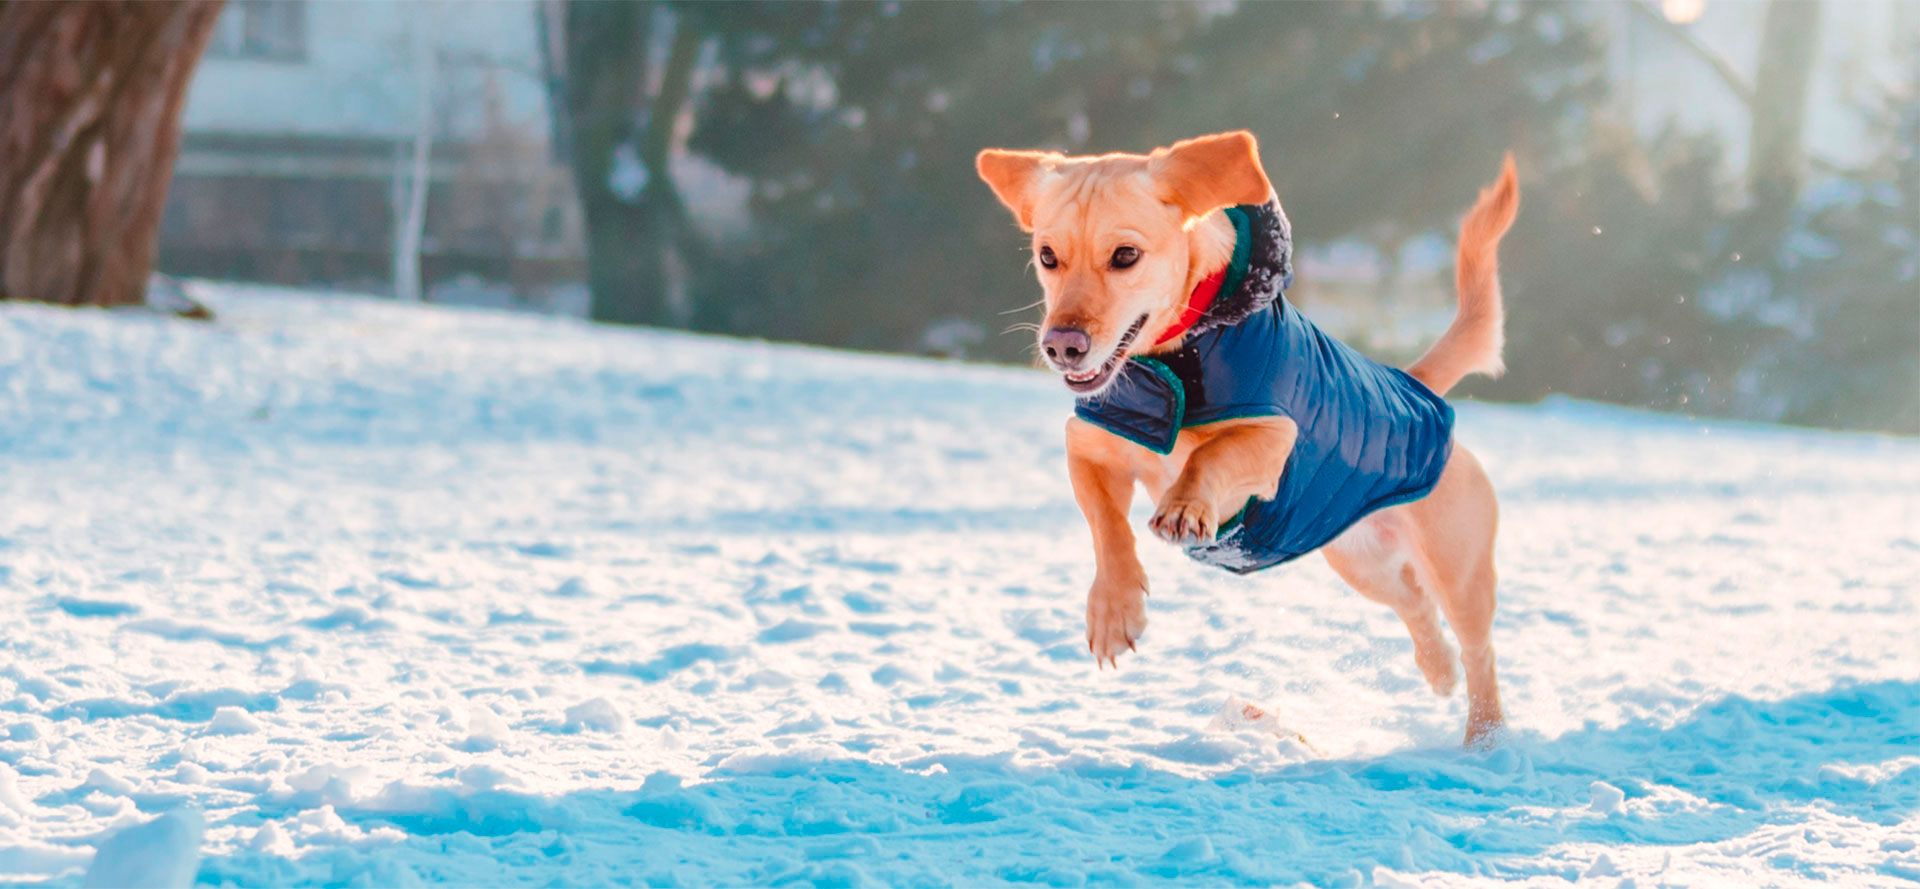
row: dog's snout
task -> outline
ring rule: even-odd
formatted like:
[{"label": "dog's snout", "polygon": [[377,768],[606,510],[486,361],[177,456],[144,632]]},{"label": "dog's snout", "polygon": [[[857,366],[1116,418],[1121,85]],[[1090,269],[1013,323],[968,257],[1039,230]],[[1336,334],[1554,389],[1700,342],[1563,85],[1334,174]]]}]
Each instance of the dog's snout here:
[{"label": "dog's snout", "polygon": [[1069,369],[1078,367],[1086,358],[1091,350],[1091,339],[1085,330],[1072,327],[1055,327],[1048,330],[1042,338],[1042,347],[1049,361],[1059,367]]}]

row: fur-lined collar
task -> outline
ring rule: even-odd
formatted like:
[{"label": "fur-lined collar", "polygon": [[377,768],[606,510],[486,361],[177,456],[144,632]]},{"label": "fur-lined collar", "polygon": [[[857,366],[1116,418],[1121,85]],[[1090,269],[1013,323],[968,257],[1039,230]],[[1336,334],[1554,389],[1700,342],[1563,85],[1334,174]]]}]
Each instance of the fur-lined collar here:
[{"label": "fur-lined collar", "polygon": [[[1291,283],[1293,274],[1290,224],[1276,200],[1262,205],[1241,205],[1226,211],[1235,228],[1237,239],[1246,241],[1246,267],[1232,291],[1219,293],[1186,335],[1190,337],[1207,331],[1236,324],[1273,303]],[[1240,245],[1236,244],[1236,260],[1241,254]]]}]

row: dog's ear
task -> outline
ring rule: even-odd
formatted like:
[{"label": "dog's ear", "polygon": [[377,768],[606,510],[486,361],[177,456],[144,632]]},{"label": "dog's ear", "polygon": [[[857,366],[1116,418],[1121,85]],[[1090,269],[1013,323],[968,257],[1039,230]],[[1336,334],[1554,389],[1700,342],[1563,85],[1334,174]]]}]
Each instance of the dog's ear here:
[{"label": "dog's ear", "polygon": [[1033,226],[1032,216],[1038,185],[1042,177],[1064,158],[1056,153],[999,149],[985,149],[976,156],[976,167],[979,177],[990,186],[998,198],[1014,215],[1023,230],[1032,232]]},{"label": "dog's ear", "polygon": [[1189,139],[1156,151],[1149,157],[1149,171],[1163,191],[1163,199],[1181,208],[1189,220],[1226,207],[1245,204],[1265,204],[1272,196],[1272,187],[1261,165],[1257,143],[1252,133],[1242,130]]}]

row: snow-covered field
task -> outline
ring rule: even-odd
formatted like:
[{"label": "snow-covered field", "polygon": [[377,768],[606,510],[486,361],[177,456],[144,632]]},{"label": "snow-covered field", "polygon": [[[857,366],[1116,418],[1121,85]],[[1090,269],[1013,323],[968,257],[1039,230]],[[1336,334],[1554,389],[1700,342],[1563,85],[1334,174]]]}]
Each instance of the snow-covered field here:
[{"label": "snow-covered field", "polygon": [[[1065,482],[1059,432],[1069,397],[1045,374],[612,329],[543,318],[207,287],[219,323],[0,304],[0,882],[68,886],[191,877],[215,885],[1269,885],[1908,885],[1920,880],[1920,450],[1914,441],[1679,420],[1563,401],[1538,407],[1461,406],[1460,437],[1482,456],[1504,498],[1498,650],[1512,732],[1492,753],[1457,749],[1465,702],[1430,695],[1393,614],[1345,590],[1317,558],[1244,579],[1201,567],[1148,539],[1151,629],[1118,672],[1095,670],[1081,628],[1090,547]],[[1236,699],[1268,707],[1319,751],[1225,717]]]}]

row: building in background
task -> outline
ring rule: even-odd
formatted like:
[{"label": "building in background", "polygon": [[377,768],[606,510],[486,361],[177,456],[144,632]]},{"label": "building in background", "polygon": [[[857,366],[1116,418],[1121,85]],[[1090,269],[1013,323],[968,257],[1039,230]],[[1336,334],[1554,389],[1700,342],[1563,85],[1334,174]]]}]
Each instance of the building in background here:
[{"label": "building in background", "polygon": [[[477,281],[499,301],[542,301],[557,286],[584,278],[582,227],[570,175],[553,143],[554,128],[540,50],[542,27],[534,0],[477,3],[305,2],[301,0],[234,0],[225,10],[191,87],[184,115],[185,136],[162,227],[160,266],[172,274],[392,292],[412,201],[425,199],[416,253],[429,298],[454,286],[471,302]],[[421,169],[430,186],[416,196],[409,179]]]}]

